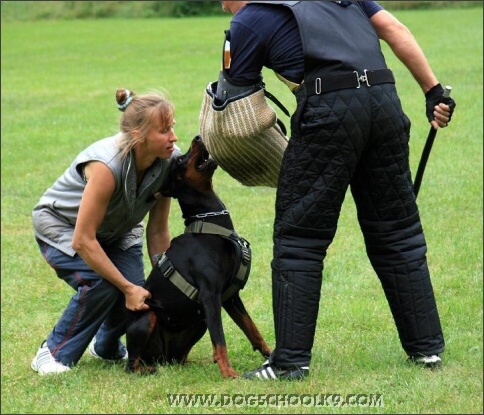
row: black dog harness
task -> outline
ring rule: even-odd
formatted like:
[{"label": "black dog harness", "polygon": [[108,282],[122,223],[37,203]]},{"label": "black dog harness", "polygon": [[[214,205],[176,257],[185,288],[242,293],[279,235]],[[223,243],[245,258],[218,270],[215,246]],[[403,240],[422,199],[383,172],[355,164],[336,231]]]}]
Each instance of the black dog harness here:
[{"label": "black dog harness", "polygon": [[[239,266],[233,277],[230,286],[222,293],[222,303],[232,296],[236,292],[243,289],[248,279],[250,269],[251,257],[250,245],[248,241],[241,237],[234,231],[212,223],[199,220],[192,223],[185,228],[185,232],[211,234],[218,235],[226,238],[233,242]],[[164,252],[157,261],[157,265],[164,277],[168,279],[191,300],[196,301],[199,293],[198,289],[188,282],[173,266],[170,260]]]}]

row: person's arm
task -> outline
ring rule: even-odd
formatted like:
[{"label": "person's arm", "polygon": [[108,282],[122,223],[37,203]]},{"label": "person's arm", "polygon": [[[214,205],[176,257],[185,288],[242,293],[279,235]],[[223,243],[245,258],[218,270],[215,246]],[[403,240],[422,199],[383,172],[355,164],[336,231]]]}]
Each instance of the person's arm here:
[{"label": "person's arm", "polygon": [[422,89],[424,93],[428,92],[430,89],[439,83],[430,66],[422,50],[410,30],[395,17],[385,10],[381,10],[371,17],[371,21],[380,39],[384,40],[390,47],[399,60],[407,67]]},{"label": "person's arm", "polygon": [[436,104],[433,108],[433,114],[434,120],[430,121],[434,128],[445,127],[450,120],[452,111],[449,105],[437,103],[443,91],[428,61],[419,45],[410,30],[395,17],[385,10],[381,10],[372,15],[370,19],[380,39],[384,40],[390,47],[399,60],[406,66],[420,86],[425,95],[430,92],[433,96],[435,91],[438,96],[432,99],[432,103]]},{"label": "person's arm", "polygon": [[106,165],[100,162],[89,162],[85,168],[85,174],[88,181],[86,185],[80,205],[78,216],[74,232],[72,246],[88,265],[97,273],[118,288],[126,296],[126,307],[131,310],[136,311],[149,309],[148,305],[143,302],[152,295],[147,290],[128,281],[108,257],[96,237],[97,230],[102,222],[115,187],[114,175]]},{"label": "person's arm", "polygon": [[164,253],[169,248],[170,244],[169,221],[169,214],[171,202],[171,198],[167,197],[162,197],[153,207],[150,211],[146,230],[147,246],[148,254],[149,254],[152,265],[156,265],[152,258],[156,255]]}]

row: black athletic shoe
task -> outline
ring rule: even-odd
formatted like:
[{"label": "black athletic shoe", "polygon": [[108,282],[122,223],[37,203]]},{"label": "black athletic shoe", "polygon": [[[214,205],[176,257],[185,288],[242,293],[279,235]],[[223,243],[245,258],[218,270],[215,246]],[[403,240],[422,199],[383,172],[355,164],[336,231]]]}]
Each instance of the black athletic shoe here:
[{"label": "black athletic shoe", "polygon": [[309,367],[305,366],[301,367],[294,367],[290,369],[280,369],[274,366],[271,366],[267,360],[263,365],[254,371],[247,372],[242,376],[246,379],[276,380],[301,380],[309,374]]},{"label": "black athletic shoe", "polygon": [[423,367],[432,369],[440,367],[442,362],[441,358],[436,354],[428,356],[423,355],[417,356],[410,356],[409,359],[411,362],[418,366],[422,366]]}]

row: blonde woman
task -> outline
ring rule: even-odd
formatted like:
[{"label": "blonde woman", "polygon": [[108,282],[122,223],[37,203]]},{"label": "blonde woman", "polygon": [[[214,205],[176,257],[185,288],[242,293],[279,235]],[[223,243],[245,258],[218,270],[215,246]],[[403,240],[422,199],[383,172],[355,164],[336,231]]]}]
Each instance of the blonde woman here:
[{"label": "blonde woman", "polygon": [[174,105],[159,93],[138,94],[126,89],[117,89],[116,94],[117,108],[123,112],[120,122],[120,132],[113,136],[99,140],[82,151],[65,171],[43,195],[33,210],[33,223],[36,240],[43,256],[59,277],[72,287],[75,291],[59,320],[40,347],[31,364],[32,369],[42,375],[64,373],[75,365],[88,347],[93,356],[113,361],[127,359],[127,351],[120,338],[124,333],[128,311],[147,310],[145,301],[151,294],[142,287],[144,280],[142,245],[144,229],[142,221],[148,213],[146,231],[147,247],[150,257],[169,248],[168,219],[171,199],[162,197],[159,190],[166,184],[169,165],[179,151],[176,144]]}]

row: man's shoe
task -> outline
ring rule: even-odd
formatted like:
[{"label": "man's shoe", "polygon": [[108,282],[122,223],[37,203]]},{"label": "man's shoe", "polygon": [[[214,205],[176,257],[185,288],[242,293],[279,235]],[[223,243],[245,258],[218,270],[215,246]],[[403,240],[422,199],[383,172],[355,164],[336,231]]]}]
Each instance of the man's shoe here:
[{"label": "man's shoe", "polygon": [[294,367],[290,369],[280,369],[273,365],[271,366],[267,360],[263,365],[254,371],[247,372],[242,376],[247,379],[277,380],[301,380],[309,374],[309,367],[305,366],[301,367]]},{"label": "man's shoe", "polygon": [[437,368],[441,366],[442,361],[438,354],[434,354],[436,355],[424,356],[426,355],[416,356],[410,356],[409,358],[411,362],[419,366],[432,369]]},{"label": "man's shoe", "polygon": [[42,376],[50,374],[57,374],[71,370],[70,367],[64,365],[56,360],[52,355],[47,345],[46,341],[44,341],[39,348],[35,357],[31,363],[31,368]]},{"label": "man's shoe", "polygon": [[89,352],[93,357],[107,361],[113,362],[126,361],[128,358],[128,354],[127,350],[124,345],[122,345],[121,352],[122,353],[115,357],[104,357],[99,355],[95,350],[96,338],[94,337],[89,346]]}]

